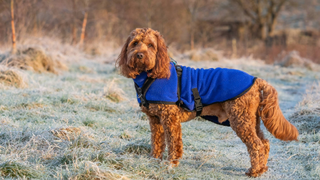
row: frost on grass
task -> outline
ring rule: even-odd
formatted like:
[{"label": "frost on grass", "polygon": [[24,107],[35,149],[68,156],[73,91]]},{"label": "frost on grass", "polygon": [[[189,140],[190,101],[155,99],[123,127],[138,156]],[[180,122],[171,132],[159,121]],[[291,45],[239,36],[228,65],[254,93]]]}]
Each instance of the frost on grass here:
[{"label": "frost on grass", "polygon": [[295,122],[301,134],[302,133],[316,133],[320,132],[320,83],[311,86],[307,89],[306,93],[303,98],[303,99],[298,105],[296,108],[295,112],[291,115],[290,119],[294,122]]},{"label": "frost on grass", "polygon": [[280,61],[279,62],[275,62],[276,65],[279,65],[285,67],[301,67],[309,69],[309,70],[318,71],[320,70],[320,66],[317,64],[312,62],[311,60],[303,58],[298,54],[300,53],[296,51],[292,51]]},{"label": "frost on grass", "polygon": [[46,54],[43,50],[36,48],[28,47],[30,48],[23,49],[19,49],[17,53],[14,55],[9,54],[0,60],[0,63],[9,67],[15,67],[21,69],[27,70],[31,70],[39,73],[48,72],[57,74],[59,69],[60,70],[67,70],[68,68],[67,66],[58,60],[53,59],[52,57]]},{"label": "frost on grass", "polygon": [[[290,154],[289,160],[297,163],[298,165],[300,161],[300,173],[305,175],[304,179],[320,179],[320,165],[319,167],[320,159],[319,143],[320,141],[320,83],[318,83],[308,87],[302,101],[297,105],[294,113],[290,116],[290,120],[295,124],[298,129],[300,134],[298,140],[299,138],[299,145],[290,145],[286,153]],[[296,166],[295,169],[299,169],[299,166]]]},{"label": "frost on grass", "polygon": [[35,178],[39,177],[39,174],[40,172],[32,168],[32,166],[19,162],[12,160],[12,161],[10,160],[0,163],[0,175],[4,177],[19,178],[26,178],[28,179]]},{"label": "frost on grass", "polygon": [[117,110],[113,108],[108,106],[106,103],[96,102],[90,102],[84,106],[89,110],[94,112],[95,111],[103,111],[111,113],[116,113],[117,111]]},{"label": "frost on grass", "polygon": [[78,69],[80,72],[85,73],[93,73],[94,71],[94,70],[88,67],[84,66],[79,66]]},{"label": "frost on grass", "polygon": [[141,139],[143,140],[138,140],[134,142],[130,143],[124,147],[124,152],[129,153],[137,154],[139,155],[143,154],[147,154],[151,153],[151,145],[149,141],[151,140],[148,139]]},{"label": "frost on grass", "polygon": [[[184,154],[178,167],[170,168],[165,160],[168,155],[166,150],[163,161],[150,157],[151,145],[149,123],[146,116],[139,109],[132,80],[119,76],[114,70],[114,64],[101,63],[107,58],[87,60],[85,55],[66,45],[54,44],[52,40],[43,45],[46,54],[52,53],[60,55],[53,59],[69,60],[71,70],[55,76],[48,73],[39,74],[32,71],[23,71],[23,78],[29,79],[27,88],[0,88],[0,165],[10,166],[4,162],[14,162],[29,168],[27,172],[32,173],[35,169],[37,173],[34,178],[24,173],[25,179],[157,179],[247,179],[243,172],[250,167],[250,162],[246,147],[230,128],[222,127],[206,121],[192,121],[182,124]],[[268,164],[269,170],[260,179],[319,179],[320,173],[319,164],[319,147],[320,133],[300,135],[300,141],[287,143],[277,140],[267,133],[266,134],[271,143],[271,150]],[[309,85],[318,75],[314,72],[306,69],[302,71],[304,75],[299,77],[294,74],[286,74],[290,70],[280,67],[276,68],[254,60],[249,61],[245,58],[236,60],[200,61],[181,60],[177,58],[180,64],[197,68],[218,67],[224,67],[242,69],[265,79],[276,87],[279,93],[281,109],[289,116],[293,112],[289,107],[293,107],[301,100],[300,95],[304,90],[305,85]],[[1,174],[0,178],[17,178],[7,174]],[[304,109],[317,109],[316,102],[312,106]],[[288,94],[286,90],[295,91],[295,95]],[[285,79],[291,78],[291,81],[282,81],[279,76]],[[313,103],[306,103],[305,106],[309,106]],[[89,68],[76,68],[81,66]]]},{"label": "frost on grass", "polygon": [[119,136],[120,139],[125,139],[129,140],[133,137],[129,134],[131,133],[129,133],[125,131],[126,132],[122,132]]}]

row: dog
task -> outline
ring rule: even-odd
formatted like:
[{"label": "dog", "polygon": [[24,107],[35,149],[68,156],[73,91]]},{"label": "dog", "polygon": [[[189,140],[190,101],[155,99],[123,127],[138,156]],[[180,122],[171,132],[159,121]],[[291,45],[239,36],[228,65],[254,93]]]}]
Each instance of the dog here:
[{"label": "dog", "polygon": [[[278,139],[286,141],[290,141],[297,140],[299,133],[295,126],[285,119],[279,107],[277,91],[263,79],[253,77],[241,71],[220,68],[203,70],[195,69],[177,65],[170,60],[164,39],[159,32],[148,28],[137,28],[131,32],[124,45],[116,62],[116,66],[120,71],[121,75],[134,80],[137,93],[137,98],[142,110],[148,117],[151,130],[152,157],[162,159],[162,155],[167,145],[168,149],[168,160],[172,166],[178,166],[179,160],[183,154],[183,148],[181,127],[181,123],[189,121],[193,119],[197,116],[208,117],[216,117],[219,125],[227,122],[246,146],[250,156],[251,166],[245,174],[251,177],[257,177],[268,170],[267,163],[270,147],[269,141],[265,137],[260,127],[261,119],[269,132]],[[204,91],[212,90],[213,86],[220,86],[213,83],[221,84],[221,79],[229,84],[223,92],[220,99],[219,88],[212,91],[217,91],[218,95],[211,99],[204,96]],[[197,84],[209,86],[204,90],[193,88],[194,83],[190,83],[192,78],[187,78],[185,74],[197,75]],[[211,74],[212,76],[205,80],[204,74]],[[186,94],[192,95],[186,98]],[[149,94],[154,91],[156,94]],[[173,85],[169,84],[173,81]]]}]

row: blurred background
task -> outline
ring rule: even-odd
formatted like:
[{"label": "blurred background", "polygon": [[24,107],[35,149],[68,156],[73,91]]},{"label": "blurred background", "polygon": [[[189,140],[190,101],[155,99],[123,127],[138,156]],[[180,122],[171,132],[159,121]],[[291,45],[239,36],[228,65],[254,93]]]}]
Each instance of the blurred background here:
[{"label": "blurred background", "polygon": [[271,64],[294,50],[302,57],[320,64],[320,19],[318,15],[320,8],[320,0],[29,0],[4,0],[0,0],[0,47],[10,47],[12,43],[12,8],[14,12],[15,35],[17,45],[22,44],[28,39],[32,38],[47,37],[75,46],[81,46],[83,50],[93,55],[98,55],[104,51],[104,47],[116,49],[120,47],[133,29],[140,27],[149,27],[162,33],[171,52],[180,52],[208,48],[213,48],[222,52],[224,56],[231,58],[246,56],[262,59]]}]

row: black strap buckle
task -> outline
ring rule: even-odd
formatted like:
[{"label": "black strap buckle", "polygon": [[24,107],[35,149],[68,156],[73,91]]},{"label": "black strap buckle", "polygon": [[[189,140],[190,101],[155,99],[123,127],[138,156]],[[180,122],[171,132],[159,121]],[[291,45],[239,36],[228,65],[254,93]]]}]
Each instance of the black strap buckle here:
[{"label": "black strap buckle", "polygon": [[198,88],[193,88],[192,90],[194,98],[195,105],[195,109],[197,113],[197,116],[200,116],[202,112],[203,108],[203,105],[201,101],[201,98],[197,89]]},{"label": "black strap buckle", "polygon": [[138,93],[138,98],[141,98],[143,96],[142,92],[142,88],[141,88],[137,86],[136,85],[137,95]]},{"label": "black strap buckle", "polygon": [[182,70],[181,66],[177,65],[175,66],[177,71],[180,72],[182,72]]}]

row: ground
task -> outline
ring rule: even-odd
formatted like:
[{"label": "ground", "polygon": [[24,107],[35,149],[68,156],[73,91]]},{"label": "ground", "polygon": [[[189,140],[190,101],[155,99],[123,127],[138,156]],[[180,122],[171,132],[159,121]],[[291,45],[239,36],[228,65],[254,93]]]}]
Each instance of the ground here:
[{"label": "ground", "polygon": [[[58,74],[44,73],[40,74],[29,71],[21,71],[28,85],[26,88],[10,87],[4,84],[0,85],[0,178],[22,177],[44,179],[85,179],[89,178],[122,179],[248,179],[244,173],[250,166],[248,153],[245,146],[232,130],[228,127],[219,126],[208,121],[200,120],[193,120],[182,125],[184,153],[178,168],[172,168],[166,165],[164,161],[153,159],[149,156],[150,148],[150,129],[146,117],[139,109],[132,80],[120,76],[114,65],[114,56],[110,56],[95,58],[84,56],[76,56],[62,55],[68,62],[69,70]],[[279,92],[280,106],[286,118],[294,124],[291,119],[292,115],[297,112],[306,90],[320,78],[320,74],[303,68],[285,68],[265,64],[261,61],[245,58],[230,60],[222,59],[218,61],[196,61],[183,60],[176,57],[179,64],[195,67],[223,67],[239,69],[266,80],[274,86]],[[276,139],[262,127],[270,142],[271,148],[268,165],[270,169],[258,179],[320,179],[320,133],[318,129],[300,134],[298,142],[284,142]]]}]

